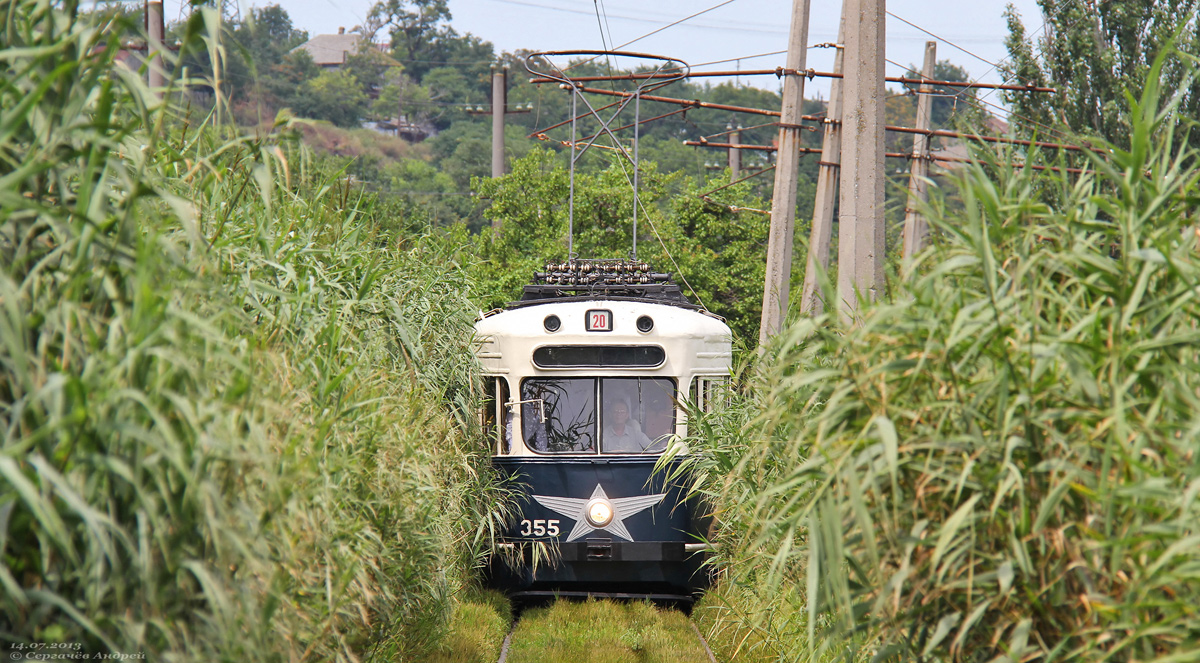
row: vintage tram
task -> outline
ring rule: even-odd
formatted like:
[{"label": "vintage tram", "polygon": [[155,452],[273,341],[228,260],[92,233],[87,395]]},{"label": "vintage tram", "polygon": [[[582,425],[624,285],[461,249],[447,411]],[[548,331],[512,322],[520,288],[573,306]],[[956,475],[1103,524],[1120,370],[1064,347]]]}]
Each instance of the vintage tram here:
[{"label": "vintage tram", "polygon": [[[550,265],[525,287],[521,300],[484,316],[476,325],[479,354],[490,396],[484,415],[496,470],[520,487],[519,514],[504,535],[488,569],[488,581],[519,603],[555,596],[594,596],[644,598],[688,605],[707,582],[703,565],[708,519],[701,504],[685,498],[681,479],[667,480],[686,449],[675,446],[656,472],[654,468],[669,445],[680,445],[687,434],[687,402],[700,409],[711,407],[720,384],[729,378],[732,334],[722,319],[689,302],[667,274],[654,274],[645,263],[632,260],[574,260]],[[535,564],[537,543],[550,552],[549,559]]]}]

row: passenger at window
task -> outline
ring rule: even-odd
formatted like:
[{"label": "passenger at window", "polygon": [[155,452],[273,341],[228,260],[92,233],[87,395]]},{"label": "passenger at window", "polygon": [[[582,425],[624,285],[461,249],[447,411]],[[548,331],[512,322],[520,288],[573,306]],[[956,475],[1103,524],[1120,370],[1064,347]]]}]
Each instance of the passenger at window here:
[{"label": "passenger at window", "polygon": [[651,441],[641,430],[637,422],[630,419],[630,406],[625,400],[615,400],[609,407],[603,438],[604,448],[606,452],[631,452],[636,453],[646,451],[651,445]]},{"label": "passenger at window", "polygon": [[673,403],[670,397],[664,393],[654,390],[647,396],[643,405],[645,413],[643,430],[653,442],[653,451],[660,451],[664,449],[669,438],[674,432],[674,410]]}]

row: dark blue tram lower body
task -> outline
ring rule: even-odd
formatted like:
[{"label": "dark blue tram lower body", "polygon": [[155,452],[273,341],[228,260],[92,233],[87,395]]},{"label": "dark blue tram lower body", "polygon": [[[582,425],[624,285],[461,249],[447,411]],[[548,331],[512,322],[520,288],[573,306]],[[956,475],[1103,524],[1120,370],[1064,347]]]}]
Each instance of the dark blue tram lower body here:
[{"label": "dark blue tram lower body", "polygon": [[[665,483],[665,472],[653,473],[656,458],[600,457],[495,457],[492,462],[502,476],[514,478],[524,493],[517,516],[503,537],[502,545],[511,544],[508,555],[494,555],[487,571],[488,584],[505,592],[516,601],[556,596],[586,596],[643,598],[689,603],[709,584],[702,545],[711,519],[699,512],[695,499],[684,501],[679,482]],[[615,506],[613,524],[597,529],[586,522],[584,507],[598,496]],[[535,567],[530,544],[538,541],[557,546],[557,561],[540,561]]]}]

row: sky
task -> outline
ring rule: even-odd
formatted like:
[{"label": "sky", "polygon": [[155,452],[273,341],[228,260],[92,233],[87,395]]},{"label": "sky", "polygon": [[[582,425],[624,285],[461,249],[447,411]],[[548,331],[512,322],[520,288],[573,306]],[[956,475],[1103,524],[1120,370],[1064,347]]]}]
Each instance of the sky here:
[{"label": "sky", "polygon": [[[543,51],[601,49],[606,46],[682,59],[696,71],[771,69],[784,64],[784,54],[752,56],[786,50],[793,0],[524,0],[449,0],[453,28],[461,34],[469,33],[492,43],[498,52],[524,48]],[[994,65],[1008,57],[1003,42],[1008,32],[1003,13],[1009,3],[1020,13],[1028,34],[1037,34],[1044,22],[1036,0],[890,0],[887,4],[886,40],[887,76],[900,76],[909,65],[921,66],[925,41],[938,41],[937,57],[965,68],[973,79],[988,83],[1004,83]],[[340,26],[349,31],[364,22],[374,0],[278,0],[296,26],[312,35],[335,33]],[[831,72],[834,50],[810,45],[836,41],[842,3],[812,1],[806,67]],[[830,79],[816,78],[806,84],[805,97],[828,98]],[[781,86],[774,76],[744,76],[737,81],[776,91]],[[164,0],[164,13],[169,21],[178,16],[180,0]],[[241,12],[271,3],[265,0],[241,0]],[[997,93],[984,98],[999,104]],[[698,13],[695,17],[672,26],[664,27]]]}]

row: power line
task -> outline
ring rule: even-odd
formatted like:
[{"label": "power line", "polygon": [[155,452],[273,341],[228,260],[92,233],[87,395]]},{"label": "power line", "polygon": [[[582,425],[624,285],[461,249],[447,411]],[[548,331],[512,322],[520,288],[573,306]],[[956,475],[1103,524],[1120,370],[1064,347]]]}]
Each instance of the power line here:
[{"label": "power line", "polygon": [[963,47],[901,17],[888,10],[886,14],[940,41],[952,46],[965,53],[979,60],[996,68],[996,64]]},{"label": "power line", "polygon": [[961,97],[962,100],[969,105],[974,105],[982,111],[987,112],[987,109],[982,108],[979,104],[987,105],[1000,111],[1006,113],[1007,117],[1016,119],[1033,127],[1043,129],[1047,134],[1055,136],[1065,141],[1069,137],[1060,130],[1056,128],[1016,113],[994,103],[990,102],[985,99],[976,97]]},{"label": "power line", "polygon": [[[725,0],[725,1],[696,13],[675,21],[613,48],[612,51],[618,51],[632,44],[658,33],[704,14],[729,4],[737,0]],[[593,57],[568,66],[561,71],[568,71],[578,66],[592,62],[600,56],[593,56]],[[518,0],[501,0],[509,2],[515,2]]]},{"label": "power line", "polygon": [[[609,50],[608,43],[614,43],[611,33],[611,27],[608,26],[607,13],[600,0],[593,0],[602,44],[605,51]],[[613,70],[613,65],[611,56],[606,55],[605,58],[608,71],[611,74]],[[605,35],[605,29],[608,28],[607,41]],[[601,14],[603,14],[603,22],[601,19]]]},{"label": "power line", "polygon": [[718,64],[722,64],[732,62],[763,57],[785,54],[787,50],[782,50],[780,51],[776,51],[728,59],[695,64],[691,65],[692,68],[700,67]]},{"label": "power line", "polygon": [[[690,72],[683,77],[688,78],[715,77],[743,75],[772,75],[779,77],[786,75],[800,75],[808,77],[843,78],[843,73],[817,71],[813,69],[801,70],[794,70],[778,67],[773,69],[738,71],[722,71]],[[994,88],[1043,92],[1057,92],[1054,88],[1037,87],[1028,85],[1006,85],[971,82],[925,79],[913,79],[902,77],[885,77],[885,81],[906,84],[916,84],[927,83],[949,87],[958,87],[971,89]],[[619,80],[637,80],[677,78],[676,74],[644,73],[630,73],[611,76],[578,76],[571,79],[574,83]],[[531,84],[555,83],[558,79],[543,76],[530,79]]]},{"label": "power line", "polygon": [[611,32],[611,27],[609,24],[607,10],[603,3],[603,0],[593,0],[597,3],[598,11],[603,14],[603,27],[601,30],[602,44],[605,32],[607,30],[607,43],[614,43]]},{"label": "power line", "polygon": [[[719,24],[694,23],[688,27],[725,31],[734,30],[734,31],[781,35],[787,32],[771,27],[767,24],[759,24],[740,21],[723,21]],[[501,3],[532,7],[567,13],[591,16],[593,12],[577,9],[562,7],[524,0],[495,0]],[[648,12],[643,12],[643,15],[637,16],[624,15],[605,13],[608,17],[628,21],[652,24],[660,24],[663,20],[647,17]],[[660,14],[665,19],[669,19],[668,15]],[[706,10],[700,14],[711,10]]]},{"label": "power line", "polygon": [[[1053,17],[1075,4],[1076,0],[1067,0],[1066,4],[1056,7],[1055,12],[1048,16],[1044,15],[1044,19],[1041,27],[1036,32],[1042,33],[1041,38],[1037,41],[1033,42],[1041,52],[1043,59],[1046,55],[1044,40],[1045,34]],[[1019,72],[1014,72],[1005,79],[1019,78]],[[1001,64],[1013,60],[1011,55],[1001,60]],[[983,96],[986,97],[992,93],[988,92]],[[993,68],[999,69],[998,65]],[[1066,26],[1070,27],[1073,23]]]},{"label": "power line", "polygon": [[658,33],[709,12],[734,2],[736,0],[725,0],[725,1],[681,19],[636,38],[617,47],[613,50],[619,50],[648,37]]},{"label": "power line", "polygon": [[[1000,65],[985,58],[963,47],[897,15],[890,11],[886,11],[888,15],[912,27],[973,57],[991,66],[984,74],[975,78],[971,83],[976,83],[992,71],[1000,69]],[[962,90],[958,96],[965,95],[968,89],[972,89],[977,86],[972,85]],[[1004,78],[1004,84],[1008,84],[1013,77]]]}]

